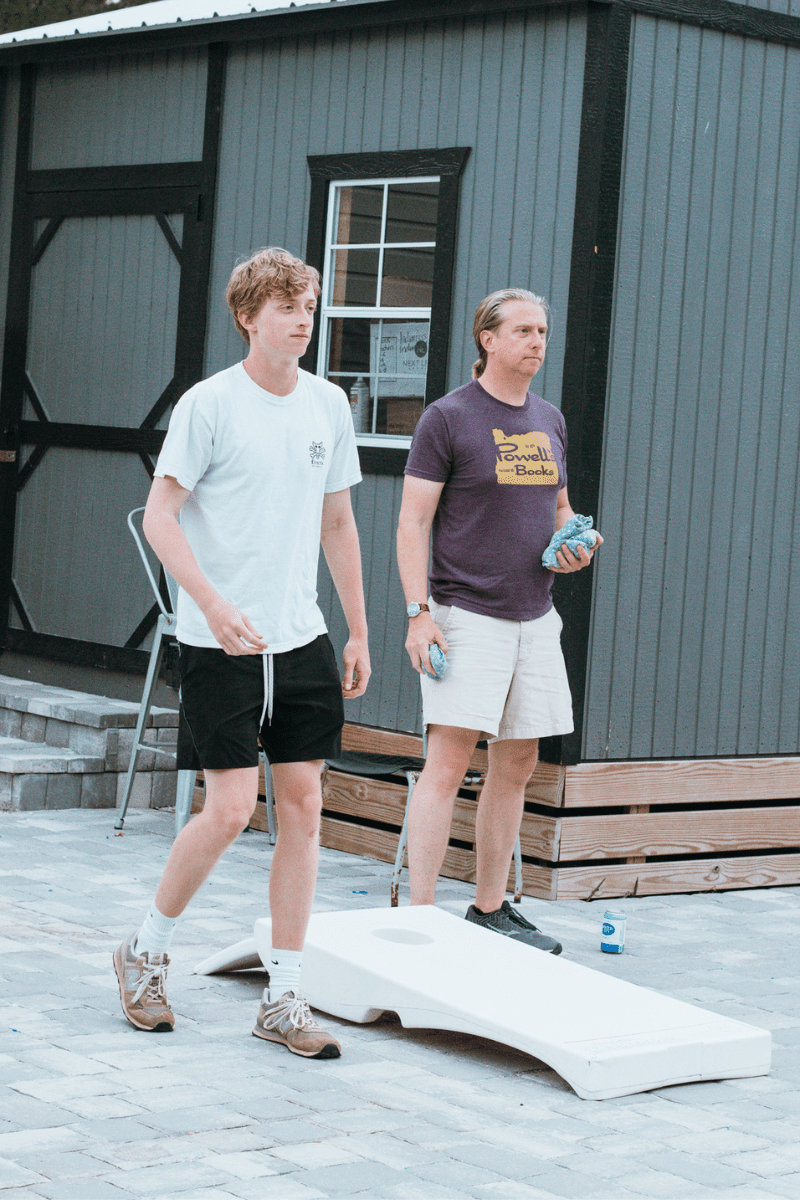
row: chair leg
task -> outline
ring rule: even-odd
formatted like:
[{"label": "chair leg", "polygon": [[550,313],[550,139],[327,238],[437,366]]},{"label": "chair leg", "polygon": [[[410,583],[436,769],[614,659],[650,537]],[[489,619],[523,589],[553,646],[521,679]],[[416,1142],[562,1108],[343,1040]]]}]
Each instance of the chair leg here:
[{"label": "chair leg", "polygon": [[521,843],[520,837],[518,834],[514,850],[515,880],[515,889],[513,901],[518,904],[521,902],[521,898],[523,885],[522,868]]},{"label": "chair leg", "polygon": [[417,773],[405,772],[407,780],[408,788],[403,822],[398,842],[391,887],[391,898],[390,902],[392,907],[397,907],[399,903],[399,885],[407,843],[408,822],[410,801],[418,778]]},{"label": "chair leg", "polygon": [[152,696],[163,652],[163,633],[165,620],[163,616],[159,616],[155,631],[145,683],[131,749],[131,755],[118,818],[113,827],[118,830],[123,828],[125,818],[133,786],[138,758],[139,748],[149,715],[152,702]]},{"label": "chair leg", "polygon": [[267,814],[269,844],[274,847],[276,840],[276,827],[274,805],[274,795],[270,762],[265,758],[265,799]]},{"label": "chair leg", "polygon": [[175,817],[175,836],[179,834],[190,818],[197,773],[192,770],[178,770],[177,775]]}]

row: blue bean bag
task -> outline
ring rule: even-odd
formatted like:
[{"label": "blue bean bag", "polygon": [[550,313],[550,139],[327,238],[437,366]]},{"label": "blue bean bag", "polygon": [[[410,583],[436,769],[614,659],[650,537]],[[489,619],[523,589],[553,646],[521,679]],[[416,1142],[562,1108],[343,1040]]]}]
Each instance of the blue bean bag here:
[{"label": "blue bean bag", "polygon": [[565,545],[576,555],[580,545],[589,550],[593,548],[597,540],[597,532],[592,528],[593,518],[577,514],[565,523],[560,529],[555,532],[542,556],[542,565],[549,569],[558,569],[560,565],[556,557],[556,551]]}]

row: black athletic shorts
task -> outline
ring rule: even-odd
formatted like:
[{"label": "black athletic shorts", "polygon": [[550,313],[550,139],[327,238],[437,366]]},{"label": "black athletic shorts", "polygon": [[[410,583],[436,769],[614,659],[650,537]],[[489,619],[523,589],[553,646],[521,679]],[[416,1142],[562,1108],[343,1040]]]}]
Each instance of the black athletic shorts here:
[{"label": "black athletic shorts", "polygon": [[231,769],[257,766],[259,741],[271,763],[303,762],[339,756],[344,713],[340,678],[333,647],[326,633],[300,648],[272,656],[272,714],[261,719],[265,701],[265,655],[229,656],[221,649],[201,648],[180,643],[181,702],[177,754],[177,769]]}]

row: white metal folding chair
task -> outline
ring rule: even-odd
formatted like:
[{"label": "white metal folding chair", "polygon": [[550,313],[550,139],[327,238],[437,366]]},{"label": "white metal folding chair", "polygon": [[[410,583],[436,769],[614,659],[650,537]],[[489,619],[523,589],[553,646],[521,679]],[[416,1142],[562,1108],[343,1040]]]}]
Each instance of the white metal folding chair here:
[{"label": "white metal folding chair", "polygon": [[[163,655],[165,635],[174,634],[177,624],[175,613],[177,598],[177,584],[165,570],[170,603],[169,609],[161,594],[137,527],[145,508],[139,507],[128,513],[127,522],[141,558],[160,611],[157,619],[146,677],[137,720],[122,800],[114,829],[122,829],[131,795],[140,751],[145,750],[175,758],[176,753],[142,742],[152,704],[153,693]],[[177,771],[175,830],[177,835],[189,819],[196,777],[196,771]]]}]

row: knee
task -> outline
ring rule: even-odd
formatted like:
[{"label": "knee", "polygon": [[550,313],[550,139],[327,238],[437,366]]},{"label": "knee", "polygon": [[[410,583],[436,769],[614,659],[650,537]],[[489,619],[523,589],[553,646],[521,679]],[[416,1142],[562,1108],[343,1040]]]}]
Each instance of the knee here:
[{"label": "knee", "polygon": [[524,787],[530,779],[537,765],[537,754],[530,754],[510,755],[501,763],[492,763],[492,772],[503,785],[513,787]]},{"label": "knee", "polygon": [[441,760],[427,763],[420,778],[419,783],[430,789],[435,796],[440,796],[443,800],[451,797],[452,793],[458,789],[466,772],[466,766],[451,761]]},{"label": "knee", "polygon": [[215,827],[223,839],[230,842],[236,839],[247,827],[255,809],[255,804],[250,797],[238,799],[234,799],[222,808],[218,809],[214,816]]},{"label": "knee", "polygon": [[313,787],[307,790],[283,796],[276,796],[276,803],[279,825],[290,828],[297,834],[301,834],[310,838],[316,838],[319,830],[322,802],[320,790]]}]

